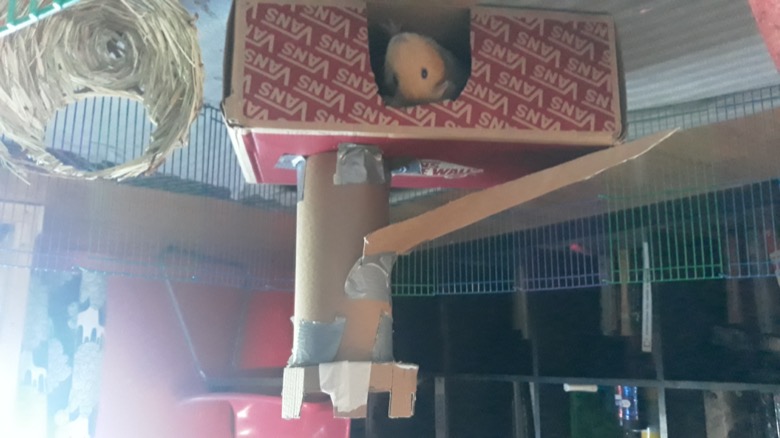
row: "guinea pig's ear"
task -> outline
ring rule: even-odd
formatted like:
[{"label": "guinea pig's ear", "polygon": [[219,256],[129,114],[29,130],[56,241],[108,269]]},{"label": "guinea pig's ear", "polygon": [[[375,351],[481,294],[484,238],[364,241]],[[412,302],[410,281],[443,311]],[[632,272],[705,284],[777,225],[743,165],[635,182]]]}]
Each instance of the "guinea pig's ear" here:
[{"label": "guinea pig's ear", "polygon": [[379,26],[391,37],[401,33],[401,26],[397,24],[394,20],[388,19],[388,20],[384,22]]},{"label": "guinea pig's ear", "polygon": [[451,99],[454,94],[455,88],[453,83],[448,80],[444,80],[439,84],[435,87],[434,92],[435,95],[444,100]]},{"label": "guinea pig's ear", "polygon": [[397,95],[398,85],[398,79],[395,73],[391,71],[387,71],[385,78],[385,93],[391,96]]}]

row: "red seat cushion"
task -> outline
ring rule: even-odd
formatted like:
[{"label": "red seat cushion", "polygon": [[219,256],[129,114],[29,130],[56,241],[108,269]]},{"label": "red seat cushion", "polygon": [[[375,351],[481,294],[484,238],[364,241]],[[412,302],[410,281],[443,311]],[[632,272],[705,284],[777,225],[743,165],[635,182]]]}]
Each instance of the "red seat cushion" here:
[{"label": "red seat cushion", "polygon": [[[220,393],[195,397],[182,404],[186,417],[181,419],[183,426],[191,433],[190,438],[231,438],[235,437],[248,438],[308,437],[325,438],[348,438],[350,433],[350,420],[334,418],[332,407],[329,403],[304,403],[301,413],[301,418],[296,420],[284,420],[281,416],[281,397],[276,397],[250,394]],[[230,412],[230,418],[225,418],[225,412]],[[212,424],[218,421],[222,424]]]}]

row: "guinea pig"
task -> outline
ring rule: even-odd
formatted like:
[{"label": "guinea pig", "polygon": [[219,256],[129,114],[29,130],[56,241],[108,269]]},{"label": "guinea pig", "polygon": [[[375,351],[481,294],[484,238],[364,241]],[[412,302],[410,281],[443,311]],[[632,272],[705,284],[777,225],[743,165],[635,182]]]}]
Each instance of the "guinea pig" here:
[{"label": "guinea pig", "polygon": [[388,96],[386,100],[387,104],[391,106],[401,107],[440,101],[455,98],[462,83],[462,69],[454,55],[444,48],[431,38],[417,33],[404,32],[395,34],[389,41],[385,58],[384,79]]}]

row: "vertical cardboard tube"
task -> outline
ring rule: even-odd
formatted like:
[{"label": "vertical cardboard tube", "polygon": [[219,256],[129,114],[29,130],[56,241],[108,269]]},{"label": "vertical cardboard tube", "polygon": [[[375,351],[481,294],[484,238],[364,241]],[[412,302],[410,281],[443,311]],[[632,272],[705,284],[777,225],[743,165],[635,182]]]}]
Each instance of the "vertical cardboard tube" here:
[{"label": "vertical cardboard tube", "polygon": [[375,230],[385,226],[389,223],[389,184],[356,184],[334,185],[338,157],[336,152],[328,152],[311,157],[306,162],[303,198],[298,204],[297,215],[295,307],[294,312],[297,321],[332,323],[337,318],[345,318],[346,322],[340,345],[335,360],[371,361],[376,333],[383,313],[390,314],[390,302],[349,299],[345,293],[345,282],[350,270],[362,255],[364,236]]}]

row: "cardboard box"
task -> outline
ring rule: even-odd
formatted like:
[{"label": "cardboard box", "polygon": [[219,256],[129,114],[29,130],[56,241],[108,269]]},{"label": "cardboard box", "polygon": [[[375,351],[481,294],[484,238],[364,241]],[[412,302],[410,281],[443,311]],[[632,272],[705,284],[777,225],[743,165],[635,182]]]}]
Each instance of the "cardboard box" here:
[{"label": "cardboard box", "polygon": [[[246,181],[295,185],[295,171],[276,167],[285,154],[308,156],[337,148],[339,143],[349,142],[381,146],[387,158],[404,157],[427,160],[418,175],[402,174],[392,180],[395,187],[445,187],[478,188],[505,182],[618,143],[624,131],[622,82],[615,26],[610,16],[529,9],[428,5],[402,2],[383,3],[354,0],[329,0],[310,7],[305,0],[277,4],[263,0],[237,0],[230,17],[226,49],[223,111]],[[374,71],[382,72],[385,42],[378,37],[376,17],[387,17],[405,26],[404,30],[427,32],[462,59],[464,39],[472,74],[461,94],[453,101],[401,109],[385,107]]]},{"label": "cardboard box", "polygon": [[28,295],[32,262],[37,238],[42,230],[45,208],[41,205],[11,202],[0,202],[0,312],[3,316],[0,320],[0,355],[3,359],[4,372],[0,374],[0,436],[14,436],[18,431],[14,413],[19,412],[16,408],[19,370],[23,376],[26,370],[20,370],[20,354],[25,336],[24,330],[26,325]]},{"label": "cardboard box", "polygon": [[[404,418],[413,416],[417,383],[418,366],[398,363],[379,363],[342,361],[314,366],[291,368],[285,368],[282,417],[286,419],[299,418],[303,397],[318,394],[328,394],[334,407],[334,416],[342,418],[365,418],[367,414],[367,398],[369,393],[390,392],[390,404],[388,414],[390,418]],[[355,379],[355,375],[363,375],[362,385]],[[350,379],[340,378],[343,373],[350,374]]]}]

